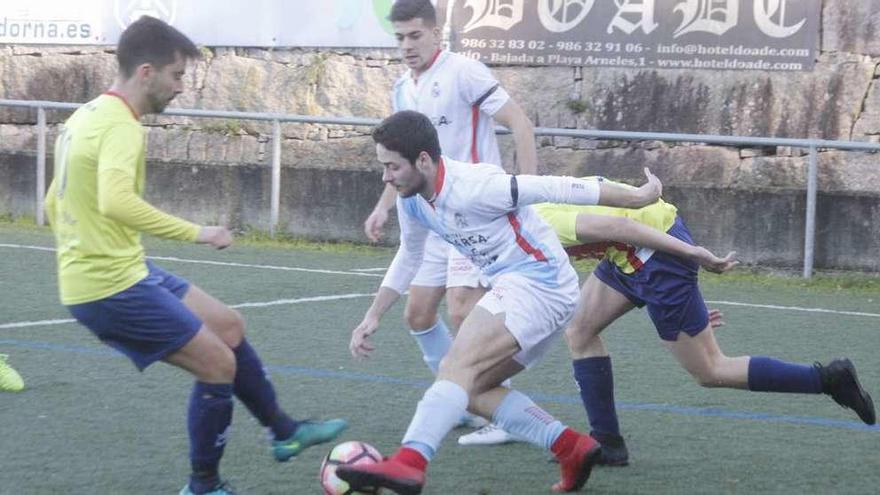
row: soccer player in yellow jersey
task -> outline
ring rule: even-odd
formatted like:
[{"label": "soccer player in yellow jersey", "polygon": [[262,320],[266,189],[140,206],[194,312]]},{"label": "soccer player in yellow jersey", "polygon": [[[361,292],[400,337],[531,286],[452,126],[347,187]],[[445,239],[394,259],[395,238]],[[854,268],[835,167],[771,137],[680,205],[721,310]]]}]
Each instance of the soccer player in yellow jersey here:
[{"label": "soccer player in yellow jersey", "polygon": [[[535,205],[536,211],[553,227],[569,254],[577,255],[598,254],[604,258],[582,287],[577,309],[565,333],[573,360],[573,371],[591,426],[591,434],[603,447],[598,464],[628,465],[628,451],[620,432],[614,401],[611,360],[599,334],[614,321],[635,307],[646,307],[660,337],[680,364],[701,386],[746,389],[753,391],[828,394],[840,405],[854,410],[866,424],[875,424],[874,406],[870,396],[859,384],[854,366],[848,359],[835,359],[827,365],[799,365],[761,356],[726,357],[716,341],[713,328],[720,324],[718,312],[708,312],[698,286],[698,266],[721,273],[734,267],[733,253],[720,259],[695,244],[675,206],[661,200],[654,204],[640,209],[550,204]],[[616,216],[630,218],[631,224],[617,226],[628,230],[635,224],[646,225],[670,235],[655,240],[654,250],[632,244],[594,242],[615,237],[609,219]]]},{"label": "soccer player in yellow jersey", "polygon": [[66,121],[55,145],[55,177],[47,193],[46,210],[56,238],[60,299],[72,315],[103,342],[125,354],[141,370],[160,360],[190,372],[196,379],[189,402],[188,423],[192,475],[181,493],[232,494],[230,486],[219,477],[219,466],[232,416],[234,394],[273,435],[272,452],[277,461],[286,461],[311,445],[332,440],[347,426],[343,420],[296,422],[280,408],[272,385],[256,352],[244,337],[244,323],[240,314],[194,285],[146,260],[140,237],[142,232],[165,238],[208,244],[221,250],[232,243],[231,233],[222,226],[199,226],[160,211],[142,199],[145,181],[146,133],[139,120],[142,115],[162,112],[169,102],[183,91],[183,79],[188,61],[200,57],[199,49],[184,35],[161,20],[145,16],[129,26],[120,37],[116,53],[120,71],[111,89],[80,108]]}]

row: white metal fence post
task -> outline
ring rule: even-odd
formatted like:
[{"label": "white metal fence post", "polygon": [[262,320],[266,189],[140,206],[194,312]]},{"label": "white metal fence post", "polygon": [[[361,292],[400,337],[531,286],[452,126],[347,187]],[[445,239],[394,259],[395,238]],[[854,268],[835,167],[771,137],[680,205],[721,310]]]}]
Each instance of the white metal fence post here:
[{"label": "white metal fence post", "polygon": [[815,227],[817,195],[817,177],[818,173],[817,156],[817,148],[815,144],[811,144],[809,148],[809,161],[807,183],[807,196],[805,226],[804,256],[803,273],[803,278],[812,278],[814,263]]},{"label": "white metal fence post", "polygon": [[279,219],[280,199],[280,174],[281,152],[281,138],[280,123],[277,119],[273,121],[273,140],[272,155],[271,178],[271,194],[270,219],[269,232],[271,237],[275,237]]},{"label": "white metal fence post", "polygon": [[42,227],[45,223],[44,198],[46,188],[46,166],[46,113],[44,107],[37,107],[37,126],[38,130],[37,143],[36,178],[36,223]]}]

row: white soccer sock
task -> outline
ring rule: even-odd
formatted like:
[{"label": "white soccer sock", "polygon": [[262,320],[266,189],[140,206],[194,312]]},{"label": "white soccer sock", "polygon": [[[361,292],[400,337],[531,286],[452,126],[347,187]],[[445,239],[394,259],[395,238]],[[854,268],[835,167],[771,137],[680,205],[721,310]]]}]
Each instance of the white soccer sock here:
[{"label": "white soccer sock", "polygon": [[561,422],[535,404],[529,397],[515,390],[510,390],[494,412],[492,418],[493,423],[509,433],[516,435],[531,443],[548,450],[556,440],[565,428]]},{"label": "white soccer sock", "polygon": [[410,330],[410,334],[414,337],[423,354],[423,360],[431,370],[436,377],[441,359],[446,355],[450,348],[452,343],[452,337],[447,327],[442,318],[438,318],[436,323],[431,327],[425,330],[419,331]]},{"label": "white soccer sock", "polygon": [[448,433],[460,420],[466,409],[468,402],[468,394],[462,387],[450,381],[444,380],[438,380],[426,391],[418,406],[401,444],[418,449],[429,461],[438,448],[443,439]]}]

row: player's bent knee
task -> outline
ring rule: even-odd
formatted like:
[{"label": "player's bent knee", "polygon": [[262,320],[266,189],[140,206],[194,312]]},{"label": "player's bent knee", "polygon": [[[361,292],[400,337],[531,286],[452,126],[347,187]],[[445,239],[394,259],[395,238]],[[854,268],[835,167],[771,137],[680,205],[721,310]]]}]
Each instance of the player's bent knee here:
[{"label": "player's bent knee", "polygon": [[453,328],[460,328],[462,324],[468,315],[467,311],[454,311],[450,308],[448,312],[449,321]]},{"label": "player's bent knee", "polygon": [[475,368],[461,364],[452,359],[447,356],[441,360],[440,366],[438,370],[437,379],[451,381],[459,385],[466,390],[469,394],[473,391],[477,376]]},{"label": "player's bent knee", "polygon": [[217,318],[211,321],[212,325],[211,330],[220,337],[227,346],[234,348],[238,346],[244,337],[246,323],[241,313],[234,309],[230,308],[226,308],[226,310]]},{"label": "player's bent knee", "polygon": [[233,383],[236,372],[236,364],[235,357],[231,349],[215,336],[209,337],[202,337],[198,336],[180,351],[169,357],[168,361],[189,371],[197,380],[207,383]]},{"label": "player's bent knee", "polygon": [[226,326],[231,334],[242,336],[244,335],[245,325],[246,327],[245,321],[242,315],[239,311],[230,308],[228,314],[226,318]]},{"label": "player's bent knee", "polygon": [[408,305],[405,310],[404,315],[406,321],[410,328],[417,331],[425,330],[433,327],[436,322],[437,318],[436,312],[426,310],[422,307],[412,307]]},{"label": "player's bent knee", "polygon": [[438,377],[440,376],[447,375],[453,371],[455,364],[453,360],[452,361],[448,354],[441,359],[438,365]]},{"label": "player's bent knee", "polygon": [[234,354],[229,348],[225,348],[216,352],[214,357],[204,371],[205,378],[199,377],[202,381],[206,381],[210,383],[231,383],[234,381],[237,368]]},{"label": "player's bent knee", "polygon": [[601,340],[598,335],[586,332],[573,326],[568,326],[565,331],[565,338],[570,350],[576,354],[604,353],[604,347]]}]

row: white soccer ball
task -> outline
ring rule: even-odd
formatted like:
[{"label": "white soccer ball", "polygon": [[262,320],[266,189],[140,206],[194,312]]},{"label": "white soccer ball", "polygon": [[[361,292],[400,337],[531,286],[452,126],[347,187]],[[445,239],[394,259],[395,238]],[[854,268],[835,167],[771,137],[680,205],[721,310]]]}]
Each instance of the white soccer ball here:
[{"label": "white soccer ball", "polygon": [[336,470],[339,465],[347,465],[373,464],[381,461],[382,457],[376,448],[364,442],[358,441],[348,441],[337,445],[327,454],[321,465],[319,477],[324,494],[329,495],[378,494],[381,490],[359,491],[352,490],[347,482],[340,479],[336,476]]}]

